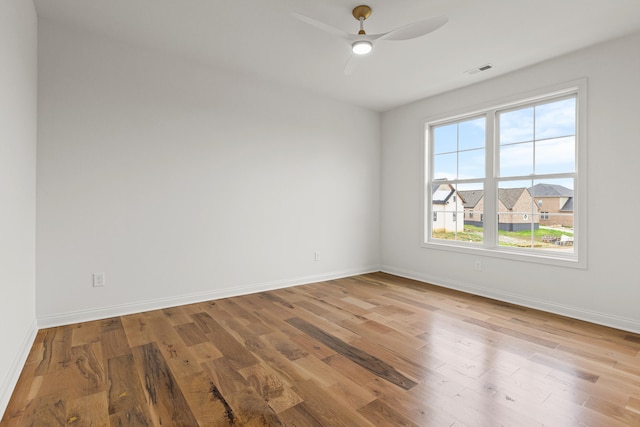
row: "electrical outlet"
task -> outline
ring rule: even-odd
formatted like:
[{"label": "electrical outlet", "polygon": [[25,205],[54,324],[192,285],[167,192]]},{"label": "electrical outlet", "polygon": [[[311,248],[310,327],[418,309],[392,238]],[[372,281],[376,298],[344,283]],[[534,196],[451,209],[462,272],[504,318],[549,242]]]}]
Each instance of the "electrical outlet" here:
[{"label": "electrical outlet", "polygon": [[474,263],[474,270],[477,271],[482,271],[482,262],[480,260],[476,260]]},{"label": "electrical outlet", "polygon": [[106,277],[105,273],[93,273],[93,287],[105,287]]},{"label": "electrical outlet", "polygon": [[320,260],[320,253],[317,251],[315,251],[314,254],[314,261],[319,262]]}]

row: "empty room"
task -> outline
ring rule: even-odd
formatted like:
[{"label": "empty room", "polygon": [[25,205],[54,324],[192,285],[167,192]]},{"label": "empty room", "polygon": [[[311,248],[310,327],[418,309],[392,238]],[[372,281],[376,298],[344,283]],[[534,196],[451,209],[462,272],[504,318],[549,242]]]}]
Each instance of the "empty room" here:
[{"label": "empty room", "polygon": [[640,426],[640,286],[635,218],[640,211],[635,185],[640,181],[640,3],[636,0],[447,1],[239,0],[3,0],[0,4],[0,354],[0,426]]}]

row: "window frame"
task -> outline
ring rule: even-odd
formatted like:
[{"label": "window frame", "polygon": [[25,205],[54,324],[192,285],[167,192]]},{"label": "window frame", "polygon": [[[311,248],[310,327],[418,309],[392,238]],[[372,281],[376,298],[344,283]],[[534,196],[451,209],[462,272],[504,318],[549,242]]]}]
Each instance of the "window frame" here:
[{"label": "window frame", "polygon": [[[499,101],[462,109],[456,112],[438,115],[425,119],[422,124],[422,186],[421,247],[429,249],[444,250],[460,253],[584,269],[587,265],[587,136],[587,78],[573,81],[531,91],[525,94],[515,95]],[[574,253],[556,253],[539,249],[506,247],[498,245],[497,191],[499,179],[498,160],[500,145],[497,113],[547,101],[559,100],[576,95],[576,103],[574,213]],[[481,217],[488,218],[486,213],[490,213],[493,220],[483,222],[485,237],[481,243],[471,243],[454,240],[433,239],[431,218],[433,214],[430,191],[432,184],[430,173],[433,167],[433,156],[430,152],[431,129],[436,126],[467,120],[482,116],[486,117],[485,134],[485,176],[482,180],[484,189],[484,211]],[[453,183],[464,180],[445,180],[444,182]],[[541,175],[529,175],[528,177],[536,177]]]}]

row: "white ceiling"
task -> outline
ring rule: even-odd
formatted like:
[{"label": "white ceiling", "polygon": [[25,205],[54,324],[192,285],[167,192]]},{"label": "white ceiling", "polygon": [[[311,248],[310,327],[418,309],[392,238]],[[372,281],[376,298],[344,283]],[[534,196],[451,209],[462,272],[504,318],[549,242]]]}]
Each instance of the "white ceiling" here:
[{"label": "white ceiling", "polygon": [[[346,76],[343,71],[351,50],[345,42],[295,18],[293,12],[311,17],[348,32],[357,32],[358,23],[351,15],[352,8],[362,3],[356,0],[34,0],[39,17],[86,29],[136,44],[162,50],[251,77],[280,83],[312,91],[377,111],[383,111],[416,100],[502,74],[590,45],[640,30],[640,0],[365,0],[374,12],[364,25],[369,34],[382,33],[407,23],[442,15],[448,16],[449,22],[437,31],[410,41],[378,41],[372,54],[360,60],[354,73]],[[487,63],[494,65],[492,70],[472,75],[464,71]]]}]

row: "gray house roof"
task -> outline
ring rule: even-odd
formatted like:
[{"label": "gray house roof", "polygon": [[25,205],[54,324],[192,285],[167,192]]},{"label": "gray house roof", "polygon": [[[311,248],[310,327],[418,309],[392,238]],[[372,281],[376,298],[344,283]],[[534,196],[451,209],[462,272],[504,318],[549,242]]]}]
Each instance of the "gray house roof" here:
[{"label": "gray house roof", "polygon": [[537,184],[529,189],[530,193],[532,193],[534,197],[565,197],[569,199],[565,203],[560,209],[561,212],[573,212],[573,190],[560,185],[548,184],[540,183],[542,184]]},{"label": "gray house roof", "polygon": [[461,190],[463,191],[458,191],[458,193],[462,199],[464,203],[464,208],[470,208],[468,209],[474,208],[483,197],[483,190]]},{"label": "gray house roof", "polygon": [[510,210],[513,208],[523,193],[526,189],[524,188],[505,188],[507,189],[499,188],[498,195],[499,199],[506,208]]},{"label": "gray house roof", "polygon": [[[508,209],[512,209],[520,198],[523,192],[528,189],[524,188],[503,188],[499,189],[498,196],[501,203]],[[485,192],[482,190],[464,190],[458,192],[464,202],[464,207],[469,209],[474,208],[483,196]]]},{"label": "gray house roof", "polygon": [[560,185],[559,185],[541,183],[529,188],[529,192],[535,197],[573,197],[573,190]]}]

